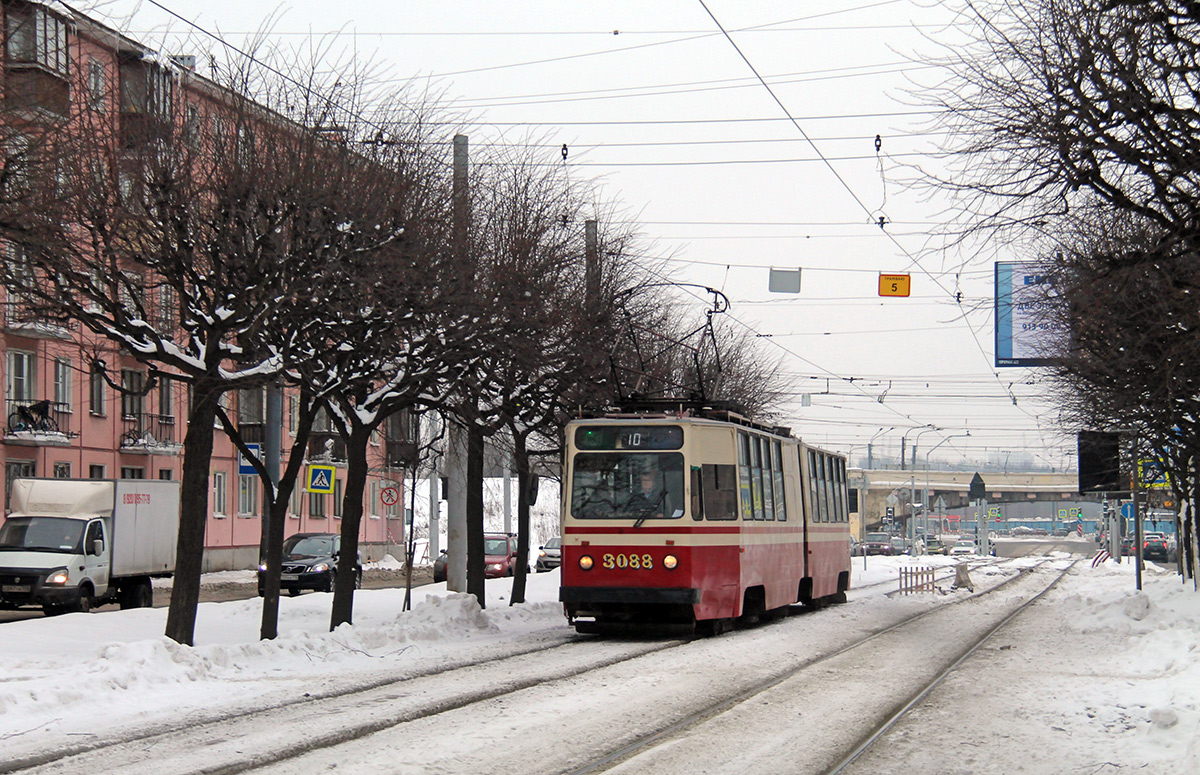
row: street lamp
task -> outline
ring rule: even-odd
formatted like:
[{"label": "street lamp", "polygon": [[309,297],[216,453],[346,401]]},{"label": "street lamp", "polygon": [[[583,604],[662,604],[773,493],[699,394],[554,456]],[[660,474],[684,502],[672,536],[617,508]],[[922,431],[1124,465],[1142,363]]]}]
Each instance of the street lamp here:
[{"label": "street lamp", "polygon": [[923,433],[931,431],[941,430],[931,424],[926,424],[919,426],[915,426],[906,430],[902,435],[901,453],[900,460],[901,465],[900,470],[905,470],[906,466],[905,457],[906,459],[906,438],[909,433],[919,430],[917,438],[919,441],[919,436]]},{"label": "street lamp", "polygon": [[929,500],[929,488],[930,454],[939,447],[952,439],[971,436],[969,430],[964,433],[947,436],[936,444],[925,453],[925,462],[926,480],[923,497],[924,509],[924,530],[927,539],[928,535],[928,515],[930,507]]}]

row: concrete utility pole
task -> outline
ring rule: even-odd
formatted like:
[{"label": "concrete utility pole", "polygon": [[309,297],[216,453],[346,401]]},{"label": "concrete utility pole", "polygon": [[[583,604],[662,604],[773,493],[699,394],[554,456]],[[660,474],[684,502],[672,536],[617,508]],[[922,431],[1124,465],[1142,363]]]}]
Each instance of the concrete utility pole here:
[{"label": "concrete utility pole", "polygon": [[[447,586],[450,591],[467,592],[467,485],[468,429],[452,421],[447,429],[447,454],[445,464],[445,473],[447,480]],[[456,259],[465,267],[467,260],[467,223],[469,218],[468,163],[468,138],[464,135],[456,135],[453,140],[452,194],[453,200],[453,245]]]}]

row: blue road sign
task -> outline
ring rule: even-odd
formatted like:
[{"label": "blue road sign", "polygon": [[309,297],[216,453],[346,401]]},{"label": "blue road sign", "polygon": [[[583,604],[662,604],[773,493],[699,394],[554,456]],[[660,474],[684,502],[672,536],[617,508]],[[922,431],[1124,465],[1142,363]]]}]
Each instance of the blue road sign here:
[{"label": "blue road sign", "polygon": [[[240,454],[238,471],[240,475],[256,475],[257,471],[249,460],[245,456]],[[256,443],[249,443],[245,445],[256,459],[261,459],[261,451],[260,444]]]}]

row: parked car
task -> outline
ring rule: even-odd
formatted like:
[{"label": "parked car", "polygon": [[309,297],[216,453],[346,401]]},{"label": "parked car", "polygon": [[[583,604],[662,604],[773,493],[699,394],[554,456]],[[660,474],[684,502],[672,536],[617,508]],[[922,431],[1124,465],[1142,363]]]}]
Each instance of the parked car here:
[{"label": "parked car", "polygon": [[944,555],[947,553],[947,549],[944,543],[936,536],[929,536],[925,542],[925,552],[928,554]]},{"label": "parked car", "polygon": [[[281,590],[292,596],[299,595],[302,590],[310,590],[331,592],[335,581],[340,551],[340,535],[331,533],[297,533],[284,540],[282,565],[280,580]],[[355,588],[361,588],[362,572],[361,559],[357,558],[355,569]],[[258,590],[260,597],[264,592],[265,565],[260,565],[258,575]]]},{"label": "parked car", "polygon": [[949,556],[966,556],[978,554],[978,548],[976,544],[973,540],[959,540],[949,551]]},{"label": "parked car", "polygon": [[893,548],[893,554],[898,555],[906,554],[910,549],[909,543],[905,538],[899,537],[893,537],[891,540]]},{"label": "parked car", "polygon": [[885,555],[890,556],[896,553],[894,549],[890,535],[886,533],[867,533],[863,545],[863,550],[866,555]]},{"label": "parked car", "polygon": [[1170,553],[1168,542],[1166,536],[1160,533],[1146,533],[1143,537],[1142,557],[1146,560],[1155,560],[1165,562],[1169,560]]},{"label": "parked car", "polygon": [[445,550],[441,550],[438,556],[433,563],[433,582],[445,582],[447,579],[447,555]]},{"label": "parked car", "polygon": [[514,575],[517,561],[517,539],[515,535],[499,533],[484,535],[484,564],[486,578],[494,578]]},{"label": "parked car", "polygon": [[561,563],[561,540],[558,536],[548,540],[543,546],[539,547],[539,554],[535,566],[537,572],[545,572],[559,567]]}]

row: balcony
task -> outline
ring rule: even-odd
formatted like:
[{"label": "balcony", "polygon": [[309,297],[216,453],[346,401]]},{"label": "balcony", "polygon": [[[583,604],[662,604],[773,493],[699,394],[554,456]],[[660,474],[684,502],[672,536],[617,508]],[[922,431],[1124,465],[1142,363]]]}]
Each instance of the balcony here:
[{"label": "balcony", "polygon": [[308,443],[306,459],[310,462],[317,463],[343,463],[347,461],[346,445],[340,434],[313,430],[311,434]]},{"label": "balcony", "polygon": [[262,444],[265,440],[265,424],[260,421],[247,421],[239,420],[237,426],[238,433],[244,443],[257,443]]},{"label": "balcony", "polygon": [[387,466],[394,468],[402,468],[411,466],[416,462],[418,450],[415,443],[402,439],[388,439],[387,444]]},{"label": "balcony", "polygon": [[27,112],[33,116],[41,115],[51,118],[63,119],[67,118],[70,101],[68,83],[66,78],[39,65],[9,60],[6,64],[6,77],[4,98],[10,108]]},{"label": "balcony", "polygon": [[3,312],[3,324],[5,329],[11,333],[35,339],[46,339],[69,340],[73,338],[72,332],[78,330],[79,326],[78,322],[67,318],[50,315],[38,310],[28,301],[15,300],[10,296],[9,300],[0,305]]},{"label": "balcony", "polygon": [[79,435],[68,430],[71,413],[69,404],[52,402],[47,400],[17,399],[8,399],[4,443],[27,446],[69,446],[71,438]]},{"label": "balcony", "polygon": [[125,453],[155,455],[179,455],[183,446],[179,439],[174,416],[148,413],[124,414],[122,418],[123,428],[118,451]]}]

